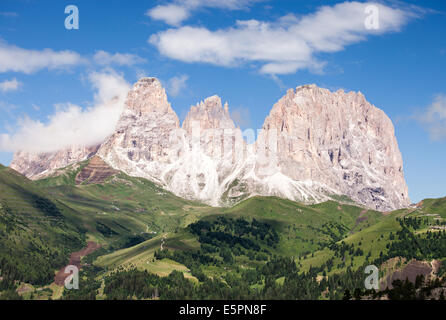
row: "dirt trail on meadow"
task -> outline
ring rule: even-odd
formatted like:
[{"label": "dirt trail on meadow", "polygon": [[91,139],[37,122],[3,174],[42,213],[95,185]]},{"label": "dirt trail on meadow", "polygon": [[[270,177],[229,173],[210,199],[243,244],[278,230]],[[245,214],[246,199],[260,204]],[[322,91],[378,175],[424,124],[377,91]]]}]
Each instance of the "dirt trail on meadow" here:
[{"label": "dirt trail on meadow", "polygon": [[163,246],[165,242],[165,240],[167,236],[167,234],[164,234],[162,238],[160,247],[161,251],[163,250]]},{"label": "dirt trail on meadow", "polygon": [[86,247],[79,251],[75,252],[74,252],[70,255],[70,259],[68,265],[60,269],[55,276],[55,283],[60,286],[64,286],[64,282],[66,278],[71,274],[69,273],[65,273],[65,268],[70,265],[75,265],[79,270],[81,267],[81,259],[89,254],[90,254],[95,251],[101,247],[102,246],[92,241],[91,241],[89,242],[88,242]]},{"label": "dirt trail on meadow", "polygon": [[367,220],[367,218],[368,217],[364,216],[368,211],[369,210],[365,209],[361,211],[358,217],[355,222],[355,226],[356,226],[363,221]]}]

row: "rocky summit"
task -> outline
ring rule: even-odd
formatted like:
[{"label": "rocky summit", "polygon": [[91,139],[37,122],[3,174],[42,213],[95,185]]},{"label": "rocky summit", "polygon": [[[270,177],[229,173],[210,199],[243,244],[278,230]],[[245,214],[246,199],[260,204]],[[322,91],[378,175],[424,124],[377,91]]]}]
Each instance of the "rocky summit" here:
[{"label": "rocky summit", "polygon": [[409,203],[408,190],[404,179],[402,159],[394,133],[392,122],[383,111],[368,103],[361,93],[339,91],[333,92],[310,84],[290,91],[276,103],[266,119],[258,141],[257,153],[262,155],[268,152],[265,148],[270,140],[274,141],[274,157],[268,157],[269,161],[257,162],[255,170],[256,176],[271,182],[263,184],[269,186],[273,192],[307,200],[322,201],[325,196],[334,193],[346,195],[355,201],[368,207],[384,210],[406,207]]},{"label": "rocky summit", "polygon": [[180,130],[179,119],[169,103],[164,89],[156,78],[143,78],[136,83],[128,94],[124,110],[119,120],[115,131],[100,147],[98,154],[104,161],[114,168],[133,176],[139,176],[149,178],[162,183],[162,174],[166,166],[172,163],[173,153],[172,145],[176,145],[178,140],[173,140],[176,131]]},{"label": "rocky summit", "polygon": [[164,88],[156,78],[142,78],[133,87],[128,94],[124,110],[113,134],[98,147],[78,147],[70,152],[64,151],[52,154],[36,155],[17,153],[11,167],[31,178],[38,178],[66,165],[97,155],[109,166],[133,176],[143,177],[154,181],[181,197],[198,200],[216,206],[228,205],[254,195],[273,195],[307,203],[316,203],[345,196],[369,208],[385,211],[409,206],[410,202],[404,176],[402,159],[394,133],[392,122],[383,111],[370,104],[361,93],[338,91],[334,92],[312,85],[301,86],[290,90],[274,105],[257,136],[253,130],[239,130],[231,119],[228,104],[223,105],[219,96],[213,96],[192,107],[182,125],[167,99]]}]

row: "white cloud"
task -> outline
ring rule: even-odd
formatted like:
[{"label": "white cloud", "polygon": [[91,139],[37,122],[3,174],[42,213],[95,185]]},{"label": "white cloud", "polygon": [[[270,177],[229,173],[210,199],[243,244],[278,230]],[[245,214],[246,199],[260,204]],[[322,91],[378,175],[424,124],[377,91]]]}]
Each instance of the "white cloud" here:
[{"label": "white cloud", "polygon": [[429,133],[432,140],[437,141],[441,140],[446,138],[446,94],[440,94],[435,97],[433,102],[427,109],[423,114],[418,114],[414,116],[426,129]]},{"label": "white cloud", "polygon": [[146,60],[135,54],[127,53],[111,53],[101,50],[97,51],[94,55],[82,56],[76,52],[68,50],[59,51],[55,51],[51,49],[35,50],[24,49],[14,45],[10,45],[0,40],[0,73],[5,72],[19,72],[29,74],[45,69],[53,70],[54,69],[62,69],[80,65],[88,65],[109,66],[113,65],[122,66],[131,66],[146,62]]},{"label": "white cloud", "polygon": [[84,59],[77,53],[69,50],[59,51],[55,51],[51,49],[33,50],[24,49],[13,45],[9,45],[1,41],[0,42],[0,72],[20,72],[28,74],[44,69],[52,69],[65,68],[83,63]]},{"label": "white cloud", "polygon": [[177,0],[165,5],[159,5],[147,11],[146,15],[155,20],[160,20],[170,25],[175,26],[179,25],[191,16],[191,11],[197,10],[201,8],[215,8],[233,10],[239,10],[244,8],[254,2],[264,1],[262,0]]},{"label": "white cloud", "polygon": [[253,3],[257,2],[266,1],[264,0],[180,0],[176,2],[182,3],[186,6],[190,8],[198,8],[203,7],[214,8],[234,10],[239,10],[247,7]]},{"label": "white cloud", "polygon": [[146,15],[150,16],[153,20],[160,20],[170,25],[174,25],[174,26],[178,25],[183,21],[189,17],[189,10],[186,8],[178,5],[170,4],[168,5],[160,5],[153,8],[147,11]]},{"label": "white cloud", "polygon": [[22,151],[39,153],[57,151],[73,145],[91,146],[101,142],[114,131],[116,124],[123,109],[125,98],[130,87],[122,75],[110,70],[99,72],[94,72],[89,75],[89,80],[96,91],[93,105],[85,108],[69,103],[57,104],[55,112],[48,117],[48,121],[44,123],[38,120],[33,120],[27,117],[19,121],[17,130],[13,133],[0,135],[0,151]]},{"label": "white cloud", "polygon": [[346,2],[331,6],[323,6],[314,13],[303,16],[297,16],[289,14],[273,22],[264,22],[256,20],[238,21],[233,27],[212,31],[206,28],[186,26],[174,29],[169,29],[150,36],[149,42],[157,47],[160,53],[171,58],[190,63],[201,62],[224,66],[236,66],[244,63],[255,62],[261,64],[260,71],[267,74],[282,74],[293,73],[300,69],[309,69],[313,71],[320,71],[325,63],[315,56],[319,53],[324,53],[341,51],[348,45],[365,40],[370,35],[376,35],[397,31],[411,19],[416,16],[413,8],[409,9],[395,8],[375,3],[379,10],[379,30],[372,30],[365,28],[365,20],[367,16],[364,9],[371,3]]},{"label": "white cloud", "polygon": [[12,91],[19,90],[17,89],[21,86],[21,82],[17,81],[16,77],[11,80],[6,80],[2,82],[0,82],[0,90],[3,92]]},{"label": "white cloud", "polygon": [[8,114],[9,117],[13,117],[15,114],[15,112],[12,112],[19,108],[15,105],[7,102],[1,101],[0,102],[0,111],[2,111],[2,116],[4,119],[3,114],[4,116],[3,112],[7,114]]},{"label": "white cloud", "polygon": [[137,55],[128,53],[119,53],[111,54],[105,51],[99,50],[101,51],[97,51],[93,57],[93,59],[97,64],[102,65],[111,65],[113,64],[123,66],[131,66],[137,64],[144,63],[146,60],[142,58]]},{"label": "white cloud", "polygon": [[178,95],[180,91],[186,88],[186,83],[189,77],[186,75],[179,75],[181,76],[176,76],[171,78],[168,83],[167,90],[169,94],[170,95],[174,97]]}]

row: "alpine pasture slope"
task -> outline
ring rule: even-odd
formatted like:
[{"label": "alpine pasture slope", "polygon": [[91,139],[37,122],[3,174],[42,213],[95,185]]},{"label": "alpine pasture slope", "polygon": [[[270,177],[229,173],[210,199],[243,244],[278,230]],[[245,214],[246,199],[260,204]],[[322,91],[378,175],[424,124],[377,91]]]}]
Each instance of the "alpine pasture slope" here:
[{"label": "alpine pasture slope", "polygon": [[[183,298],[173,283],[191,288],[190,298],[196,297],[212,284],[223,288],[228,296],[240,291],[246,297],[264,298],[283,285],[283,293],[297,279],[313,288],[312,295],[282,296],[287,299],[328,298],[341,299],[346,289],[353,292],[364,279],[364,265],[376,263],[381,268],[380,281],[397,270],[403,270],[413,259],[437,266],[430,276],[440,279],[445,267],[440,267],[445,259],[442,243],[445,199],[430,199],[410,208],[383,213],[357,205],[347,198],[310,205],[276,197],[251,197],[231,207],[212,207],[178,197],[146,179],[128,176],[115,170],[102,181],[97,183],[80,182],[76,177],[87,176],[89,160],[59,170],[56,174],[43,180],[31,181],[11,169],[2,167],[0,172],[2,215],[1,225],[3,248],[1,253],[2,293],[5,297],[17,295],[25,299],[48,298],[94,298],[98,299],[139,297],[170,299]],[[54,285],[54,272],[67,264],[70,252],[79,251],[88,241],[99,243],[101,248],[82,259],[81,279],[84,289],[74,292]],[[116,291],[115,284],[119,282],[124,287],[134,276],[151,289],[150,293]],[[342,287],[335,288],[330,285],[331,278],[342,282]],[[42,265],[37,276],[29,277],[37,264]],[[411,248],[415,242],[419,246],[414,252]],[[168,290],[164,287],[166,280],[170,285]],[[399,260],[389,268],[389,262]],[[242,292],[238,285],[246,286]],[[160,293],[160,287],[168,292]],[[210,294],[206,298],[216,298]]]}]

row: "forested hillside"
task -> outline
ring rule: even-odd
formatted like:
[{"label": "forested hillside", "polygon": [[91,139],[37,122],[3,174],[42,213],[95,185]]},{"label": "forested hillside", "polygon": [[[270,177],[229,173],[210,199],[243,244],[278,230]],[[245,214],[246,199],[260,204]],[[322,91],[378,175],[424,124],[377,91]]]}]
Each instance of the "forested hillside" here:
[{"label": "forested hillside", "polygon": [[[344,202],[331,201],[315,205],[306,205],[274,197],[252,197],[230,208],[215,208],[178,198],[150,181],[117,173],[96,184],[76,184],[76,176],[84,165],[68,168],[51,178],[34,182],[5,167],[0,167],[0,266],[1,274],[0,289],[2,298],[109,299],[361,299],[442,298],[446,268],[446,235],[444,213],[445,199],[427,200],[415,207],[384,214],[352,204],[347,198]],[[70,254],[84,247],[87,240],[96,243],[99,249],[81,259],[80,290],[68,290],[53,284],[55,272],[67,264]],[[369,264],[379,267],[380,291],[369,291],[364,289],[365,269]],[[415,282],[417,272],[424,275]],[[413,282],[404,282],[407,275]]]}]

